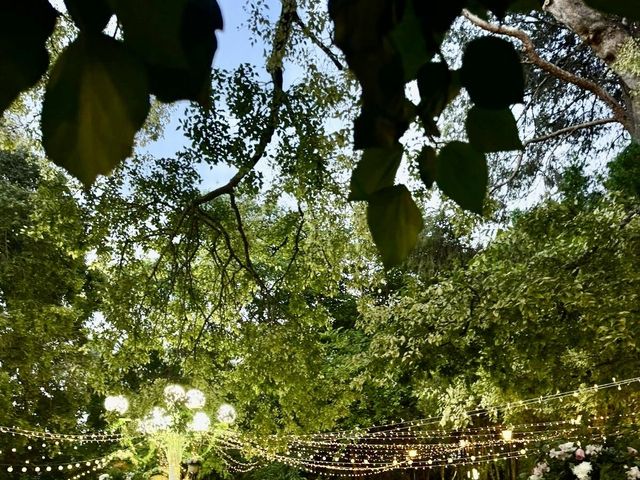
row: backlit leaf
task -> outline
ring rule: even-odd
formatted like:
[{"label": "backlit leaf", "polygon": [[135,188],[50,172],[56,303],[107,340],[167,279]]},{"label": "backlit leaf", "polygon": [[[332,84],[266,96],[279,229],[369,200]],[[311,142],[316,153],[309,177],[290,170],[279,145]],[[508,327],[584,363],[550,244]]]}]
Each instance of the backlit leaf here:
[{"label": "backlit leaf", "polygon": [[148,69],[151,92],[161,101],[168,102],[183,99],[197,101],[203,104],[208,101],[213,57],[217,47],[215,31],[222,28],[222,17],[216,0],[175,0],[171,1],[159,0],[113,0],[117,16],[123,26],[125,42],[144,59]]},{"label": "backlit leaf", "polygon": [[134,136],[143,123],[149,110],[149,93],[144,69],[137,59],[130,55],[122,44],[105,35],[81,35],[61,54],[53,70],[45,93],[42,115],[43,146],[50,159],[67,170],[86,185],[91,184],[99,174],[107,174],[131,153]]},{"label": "backlit leaf", "polygon": [[499,110],[484,109],[474,105],[468,112],[466,122],[466,129],[468,138],[471,145],[477,150],[481,152],[493,152],[522,149],[522,144],[520,140],[516,121],[511,110],[507,108]]},{"label": "backlit leaf", "polygon": [[368,202],[367,215],[368,224],[374,241],[382,257],[383,263],[387,268],[403,262],[416,245],[418,236],[423,227],[423,218],[408,189],[403,185],[396,185],[382,190],[373,195]]},{"label": "backlit leaf", "polygon": [[362,158],[353,172],[351,179],[349,200],[366,200],[374,193],[386,187],[392,186],[394,182],[396,173],[401,161],[403,150],[401,144],[397,144],[391,148],[371,148],[364,150]]},{"label": "backlit leaf", "polygon": [[455,141],[448,144],[440,151],[437,160],[437,183],[439,188],[462,208],[478,214],[482,212],[488,181],[488,170],[485,155],[477,151],[467,143]]}]

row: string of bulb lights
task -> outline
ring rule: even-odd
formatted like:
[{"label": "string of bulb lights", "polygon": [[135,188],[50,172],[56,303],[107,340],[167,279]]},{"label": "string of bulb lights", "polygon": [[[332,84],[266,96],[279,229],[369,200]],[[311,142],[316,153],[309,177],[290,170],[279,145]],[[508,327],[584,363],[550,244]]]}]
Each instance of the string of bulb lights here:
[{"label": "string of bulb lights", "polygon": [[[618,424],[625,421],[632,423],[637,420],[638,412],[612,416],[593,415],[584,419],[580,417],[558,420],[507,425],[472,426],[454,429],[446,429],[439,426],[443,417],[434,417],[339,431],[311,434],[277,436],[264,439],[249,437],[230,430],[212,432],[207,437],[217,454],[231,472],[248,472],[267,462],[277,462],[308,472],[331,476],[357,477],[393,470],[475,466],[485,463],[518,458],[529,455],[529,444],[565,439],[596,441],[621,434],[620,430],[606,432],[605,424],[615,419]],[[467,411],[464,415],[471,418],[495,412],[541,404],[628,385],[640,382],[640,376],[579,389]],[[103,432],[76,434],[66,434],[0,426],[0,435],[19,436],[41,441],[77,443],[113,443],[125,440],[124,434]],[[0,464],[8,472],[72,471],[92,462],[91,470],[76,473],[72,480],[78,480],[111,457],[82,462],[54,463],[38,465],[25,463]],[[124,396],[109,397],[105,403],[113,411],[126,410]],[[201,408],[204,402],[193,390],[185,393],[189,408]],[[233,413],[230,406],[224,404],[221,409]]]}]

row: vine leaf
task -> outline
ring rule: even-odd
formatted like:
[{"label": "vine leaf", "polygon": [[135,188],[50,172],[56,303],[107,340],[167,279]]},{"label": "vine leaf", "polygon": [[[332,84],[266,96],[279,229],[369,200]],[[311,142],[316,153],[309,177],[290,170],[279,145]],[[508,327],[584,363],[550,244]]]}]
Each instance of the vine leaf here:
[{"label": "vine leaf", "polygon": [[46,48],[46,41],[53,31],[58,14],[46,0],[22,0],[5,2],[2,7],[3,25],[0,31],[0,114],[6,110],[21,92],[35,85],[46,72],[49,65],[49,55]]},{"label": "vine leaf", "polygon": [[436,181],[440,189],[463,209],[482,215],[482,211],[488,183],[488,169],[485,155],[475,150],[471,145],[457,141],[449,143],[440,151],[436,162],[437,176]]},{"label": "vine leaf", "polygon": [[81,34],[60,56],[53,69],[44,97],[42,117],[43,146],[50,159],[67,170],[86,185],[90,185],[99,174],[107,174],[131,153],[135,133],[142,126],[149,109],[149,95],[144,68],[137,59],[132,56],[121,43],[103,34],[89,35]]},{"label": "vine leaf", "polygon": [[82,31],[89,32],[100,32],[104,30],[113,14],[113,12],[107,0],[93,0],[89,1],[83,0],[65,0],[65,5],[74,22]]},{"label": "vine leaf", "polygon": [[499,38],[487,36],[472,41],[468,43],[463,55],[462,67],[460,72],[462,85],[466,88],[472,101],[480,107],[492,109],[501,109],[523,100],[525,84],[523,70],[518,54],[512,44],[505,40]]},{"label": "vine leaf", "polygon": [[388,187],[372,195],[368,202],[367,215],[368,224],[374,241],[381,255],[383,263],[387,268],[397,265],[404,261],[417,243],[418,235],[423,227],[423,218],[407,187],[403,185],[396,186]]},{"label": "vine leaf", "polygon": [[493,152],[522,149],[523,146],[520,140],[516,121],[510,109],[508,108],[497,110],[484,109],[474,105],[468,112],[466,122],[466,129],[468,138],[471,145],[480,152]]},{"label": "vine leaf", "polygon": [[434,148],[429,146],[425,146],[420,153],[417,159],[419,172],[419,176],[427,189],[431,188],[436,179],[436,158],[437,156]]},{"label": "vine leaf", "polygon": [[392,186],[394,182],[396,173],[402,158],[403,148],[399,143],[390,148],[373,148],[365,149],[362,158],[353,172],[351,179],[349,200],[366,200],[374,193],[386,187]]},{"label": "vine leaf", "polygon": [[633,20],[640,21],[640,2],[629,0],[585,0],[585,3],[592,8],[599,10],[606,13],[617,15]]},{"label": "vine leaf", "polygon": [[221,29],[223,25],[221,13],[216,0],[141,0],[134,2],[130,0],[112,0],[118,17],[123,26],[124,40],[144,61],[148,70],[151,93],[164,103],[183,99],[196,101],[204,105],[208,102],[211,76],[211,66],[217,46],[215,31]]}]

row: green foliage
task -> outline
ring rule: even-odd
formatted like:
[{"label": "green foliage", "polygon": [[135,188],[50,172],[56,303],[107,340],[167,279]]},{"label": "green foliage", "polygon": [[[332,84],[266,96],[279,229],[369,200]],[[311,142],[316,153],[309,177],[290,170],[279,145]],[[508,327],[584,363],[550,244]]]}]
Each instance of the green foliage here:
[{"label": "green foliage", "polygon": [[367,200],[375,193],[394,184],[396,173],[402,158],[402,148],[399,144],[389,149],[376,148],[366,149],[351,178],[351,191],[349,197],[350,200]]},{"label": "green foliage", "polygon": [[123,159],[130,156],[135,135],[144,122],[149,110],[149,93],[143,68],[122,44],[103,34],[81,35],[62,53],[52,72],[44,98],[42,117],[43,145],[49,157],[62,166],[86,185],[90,185],[99,174],[107,174]]},{"label": "green foliage", "polygon": [[523,148],[522,144],[520,140],[516,121],[511,110],[507,108],[497,110],[485,109],[474,105],[467,114],[466,125],[466,129],[470,144],[478,151],[487,153],[508,150],[514,150]]},{"label": "green foliage", "polygon": [[[451,142],[440,151],[436,160],[436,181],[441,190],[463,208],[481,215],[488,181],[488,170],[485,156],[474,149],[471,145],[461,142]],[[471,174],[467,176],[460,176],[459,171],[465,171]]]},{"label": "green foliage", "polygon": [[422,216],[407,188],[403,185],[396,185],[378,191],[370,197],[367,210],[367,219],[371,233],[381,255],[384,265],[388,267],[396,265],[406,257],[415,245],[417,237],[423,226]]},{"label": "green foliage", "polygon": [[[435,121],[464,86],[475,104],[480,107],[504,111],[502,115],[494,114],[491,120],[499,120],[492,135],[484,139],[482,120],[478,118],[478,111],[474,110],[469,121],[473,144],[483,151],[509,150],[521,147],[513,117],[508,118],[504,112],[511,104],[521,102],[524,94],[524,76],[518,55],[511,43],[494,37],[486,37],[470,41],[466,47],[460,72],[452,71],[445,62],[432,62],[432,58],[440,49],[444,36],[462,9],[473,3],[462,0],[451,1],[433,8],[420,1],[396,2],[392,0],[379,0],[375,2],[331,0],[328,9],[335,26],[335,42],[343,51],[351,69],[362,86],[361,113],[354,123],[354,146],[358,149],[379,149],[394,147],[416,116],[421,120],[426,136],[432,138],[441,136]],[[452,161],[441,170],[438,165],[438,185],[463,208],[478,213],[482,211],[488,177],[485,160],[473,148],[454,147],[444,152],[445,158],[455,151],[455,170]],[[416,77],[421,100],[417,107],[405,98],[405,84]],[[421,176],[427,188],[433,184],[428,155],[419,160]],[[480,2],[501,17],[514,2],[510,1]],[[387,165],[380,165],[378,173],[367,173],[370,178],[386,178]],[[361,182],[362,166],[354,172],[353,185]],[[393,256],[394,265],[406,259],[406,254]],[[406,245],[415,245],[417,237],[406,240]],[[351,196],[355,200],[366,200],[364,195]],[[379,208],[369,210],[370,220]],[[378,188],[388,188],[386,181]],[[382,252],[389,262],[393,258]],[[375,238],[381,234],[372,232]],[[420,230],[413,229],[414,235]]]},{"label": "green foliage", "polygon": [[608,177],[605,184],[609,190],[616,191],[621,193],[629,198],[636,199],[640,198],[640,144],[633,142],[612,161],[608,165]]},{"label": "green foliage", "polygon": [[[130,2],[110,1],[84,2],[68,0],[66,5],[73,20],[80,31],[78,38],[62,51],[47,84],[42,129],[43,144],[52,161],[65,168],[87,185],[91,184],[99,173],[108,173],[130,154],[135,133],[140,129],[147,115],[150,93],[166,103],[184,98],[206,103],[210,84],[212,59],[216,49],[215,30],[222,29],[222,19],[216,0],[175,0],[171,2],[146,1],[144,5]],[[19,93],[33,86],[46,73],[49,61],[45,43],[53,31],[57,12],[44,0],[9,3],[2,7],[3,18],[7,20],[7,27],[0,36],[0,49],[3,53],[0,63],[0,112],[4,112]],[[114,13],[124,28],[124,41],[108,38],[101,32]]]}]

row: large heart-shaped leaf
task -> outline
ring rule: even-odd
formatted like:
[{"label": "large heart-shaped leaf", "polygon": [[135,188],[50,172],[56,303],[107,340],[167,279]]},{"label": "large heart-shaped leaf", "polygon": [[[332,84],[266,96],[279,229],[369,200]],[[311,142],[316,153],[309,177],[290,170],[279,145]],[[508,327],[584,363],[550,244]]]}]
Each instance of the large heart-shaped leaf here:
[{"label": "large heart-shaped leaf", "polygon": [[149,94],[145,71],[140,62],[127,51],[123,44],[103,34],[81,35],[62,53],[53,69],[44,97],[42,116],[43,145],[50,159],[67,170],[86,185],[91,184],[99,174],[107,174],[131,153],[135,134],[142,125],[149,110]]},{"label": "large heart-shaped leaf", "polygon": [[362,158],[353,172],[351,179],[349,200],[366,200],[374,193],[386,187],[392,186],[394,182],[396,173],[402,159],[403,147],[397,143],[394,147],[388,148],[373,148],[365,149]]},{"label": "large heart-shaped leaf", "polygon": [[403,68],[405,81],[410,81],[416,78],[419,68],[428,61],[435,53],[433,49],[428,47],[427,43],[423,34],[422,25],[413,8],[413,2],[409,1],[405,3],[405,7],[402,19],[394,28],[390,33],[390,37],[400,54]]},{"label": "large heart-shaped leaf", "polygon": [[466,143],[455,141],[446,145],[439,153],[437,160],[437,184],[442,191],[462,208],[478,214],[482,212],[488,181],[488,170],[485,156]]},{"label": "large heart-shaped leaf", "polygon": [[404,261],[417,243],[418,235],[423,227],[423,218],[408,189],[403,185],[396,185],[382,190],[373,195],[368,202],[367,215],[368,224],[374,241],[382,257],[383,264],[387,267],[397,265]]},{"label": "large heart-shaped leaf", "polygon": [[473,102],[482,108],[501,109],[523,100],[525,84],[523,70],[518,54],[512,44],[505,40],[495,37],[482,37],[468,43],[464,52],[462,67],[460,72],[462,85],[466,88]]},{"label": "large heart-shaped leaf", "polygon": [[0,28],[0,115],[14,101],[21,92],[35,85],[46,72],[49,65],[49,57],[46,47],[46,41],[53,31],[57,17],[57,13],[46,0],[16,0],[2,3],[2,28]]},{"label": "large heart-shaped leaf", "polygon": [[475,149],[481,152],[493,152],[522,149],[522,144],[520,140],[516,121],[511,110],[507,108],[499,110],[484,109],[474,105],[469,111],[467,115],[466,126],[467,135],[470,143]]},{"label": "large heart-shaped leaf", "polygon": [[216,0],[112,0],[118,17],[123,26],[125,42],[144,59],[148,69],[151,92],[162,101],[169,102],[182,99],[193,100],[204,104],[208,101],[213,57],[217,47],[215,32],[223,27],[221,12]]}]

